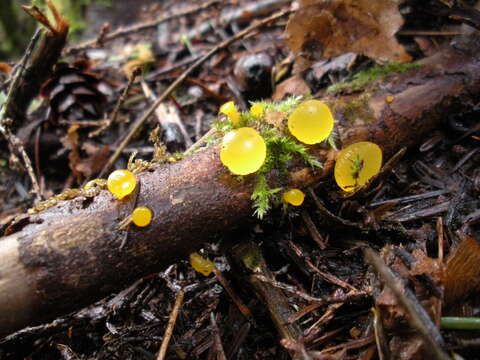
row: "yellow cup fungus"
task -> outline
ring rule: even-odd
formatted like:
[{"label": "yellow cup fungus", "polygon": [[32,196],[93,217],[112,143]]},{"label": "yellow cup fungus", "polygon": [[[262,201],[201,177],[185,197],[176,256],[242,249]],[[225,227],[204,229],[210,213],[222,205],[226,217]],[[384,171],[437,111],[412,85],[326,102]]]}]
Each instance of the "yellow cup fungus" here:
[{"label": "yellow cup fungus", "polygon": [[254,116],[258,118],[261,118],[265,110],[265,108],[264,104],[259,103],[255,103],[257,104],[252,105],[250,109],[250,113]]},{"label": "yellow cup fungus", "polygon": [[301,190],[297,189],[291,189],[283,193],[283,201],[294,206],[300,206],[304,201],[305,196],[303,192]]},{"label": "yellow cup fungus", "polygon": [[327,139],[330,135],[334,126],[334,118],[328,106],[324,102],[317,100],[308,100],[299,104],[290,115],[288,119],[288,127],[291,134],[301,142],[307,144],[317,144]]},{"label": "yellow cup fungus", "polygon": [[354,191],[357,187],[365,184],[380,171],[382,163],[382,151],[380,147],[374,143],[365,141],[352,144],[341,150],[337,156],[334,172],[335,179],[339,187],[345,191],[350,192]]},{"label": "yellow cup fungus", "polygon": [[204,275],[204,276],[208,276],[211,274],[215,267],[214,263],[207,259],[206,259],[199,254],[195,252],[189,255],[189,261],[194,270]]},{"label": "yellow cup fungus", "polygon": [[109,176],[107,180],[107,187],[110,192],[118,198],[121,199],[131,194],[135,189],[137,181],[135,176],[131,171],[122,169],[113,171]]},{"label": "yellow cup fungus", "polygon": [[132,221],[135,225],[139,227],[143,227],[147,226],[151,223],[152,217],[153,216],[152,212],[148,207],[142,206],[134,209],[131,216],[132,217]]},{"label": "yellow cup fungus", "polygon": [[256,172],[264,163],[266,156],[266,145],[264,140],[260,134],[255,129],[248,127],[243,127],[229,132],[224,136],[220,153],[221,162],[234,174],[239,175],[247,175]]},{"label": "yellow cup fungus", "polygon": [[240,119],[240,114],[236,107],[234,102],[233,101],[229,101],[221,106],[219,110],[219,112],[227,116],[231,122],[235,125],[239,123]]}]

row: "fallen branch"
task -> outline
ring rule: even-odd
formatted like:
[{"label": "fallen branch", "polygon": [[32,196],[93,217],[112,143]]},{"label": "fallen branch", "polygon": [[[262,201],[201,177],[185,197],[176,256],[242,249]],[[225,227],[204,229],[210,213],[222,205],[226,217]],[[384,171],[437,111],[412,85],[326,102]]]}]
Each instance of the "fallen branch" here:
[{"label": "fallen branch", "polygon": [[[22,220],[7,229],[7,236],[0,240],[0,333],[7,334],[23,327],[41,322],[81,307],[122,288],[145,275],[157,271],[198,249],[215,234],[225,232],[245,223],[252,215],[251,201],[252,181],[248,177],[242,182],[236,181],[220,163],[216,146],[211,147],[192,155],[180,162],[161,166],[138,175],[140,186],[136,203],[151,208],[155,214],[152,223],[146,228],[119,229],[118,223],[127,216],[135,205],[133,200],[119,201],[105,190],[91,200],[82,197],[60,202],[55,206],[33,215],[24,215]],[[475,55],[480,45],[465,43],[463,47],[450,48],[424,61],[422,67],[411,72],[386,79],[372,89],[356,94],[327,100],[334,105],[341,140],[343,144],[361,140],[374,141],[383,148],[387,157],[402,147],[418,144],[425,134],[429,134],[452,109],[458,110],[477,103],[477,95],[480,90],[480,62]],[[321,174],[296,163],[290,174],[291,186],[301,187],[329,174],[332,168],[334,151],[314,148],[313,153],[326,164]],[[352,114],[352,106],[362,100],[362,111]],[[393,102],[385,101],[386,95],[395,97]],[[125,247],[120,250],[120,245],[126,238]]]}]

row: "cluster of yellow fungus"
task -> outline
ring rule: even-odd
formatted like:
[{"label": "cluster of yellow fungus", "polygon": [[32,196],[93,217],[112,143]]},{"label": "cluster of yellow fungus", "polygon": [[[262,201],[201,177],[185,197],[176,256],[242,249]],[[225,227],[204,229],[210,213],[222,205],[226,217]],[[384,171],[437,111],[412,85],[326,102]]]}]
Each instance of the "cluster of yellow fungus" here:
[{"label": "cluster of yellow fungus", "polygon": [[135,190],[137,182],[136,178],[134,174],[128,170],[116,170],[112,172],[109,176],[107,180],[107,187],[110,192],[118,198],[121,199],[129,195]]},{"label": "cluster of yellow fungus", "polygon": [[283,200],[284,202],[294,206],[301,206],[304,201],[305,196],[303,192],[301,190],[297,189],[291,189],[283,193]]},{"label": "cluster of yellow fungus", "polygon": [[250,109],[250,111],[251,115],[256,116],[254,117],[260,118],[263,116],[265,109],[265,105],[260,103],[255,103],[257,104],[252,105]]},{"label": "cluster of yellow fungus", "polygon": [[324,102],[317,100],[308,100],[299,104],[290,115],[288,119],[288,127],[291,134],[301,142],[309,145],[319,143],[327,139],[330,135],[334,126],[334,118],[328,106]]},{"label": "cluster of yellow fungus", "polygon": [[[137,184],[137,180],[134,174],[128,170],[122,169],[113,171],[109,176],[106,182],[108,190],[119,199],[121,199],[133,193]],[[152,211],[147,207],[141,206],[135,208],[130,216],[123,220],[120,224],[120,228],[126,228],[132,222],[139,227],[146,227],[151,223],[153,215]],[[98,182],[103,180],[92,180],[83,187],[87,190],[93,188],[97,185],[101,185]]]},{"label": "cluster of yellow fungus", "polygon": [[248,127],[242,127],[231,131],[226,134],[223,139],[220,155],[221,162],[234,174],[239,175],[247,175],[256,172],[264,163],[266,156],[266,145],[264,140],[260,134],[255,129]]},{"label": "cluster of yellow fungus", "polygon": [[382,163],[382,151],[380,147],[374,143],[365,141],[352,144],[341,150],[337,156],[334,172],[335,179],[339,187],[343,190],[349,192],[355,191],[357,187],[364,185],[374,176],[380,171]]},{"label": "cluster of yellow fungus", "polygon": [[215,267],[214,263],[207,259],[206,259],[199,254],[195,252],[189,255],[189,261],[194,270],[204,275],[205,276],[209,276],[215,268]]},{"label": "cluster of yellow fungus", "polygon": [[131,216],[132,217],[132,221],[136,226],[140,227],[144,227],[148,226],[151,222],[152,218],[153,215],[151,210],[148,207],[142,206],[134,209]]},{"label": "cluster of yellow fungus", "polygon": [[227,116],[230,121],[235,125],[239,123],[240,119],[240,114],[236,107],[234,102],[233,101],[229,101],[221,106],[219,110],[219,112]]},{"label": "cluster of yellow fungus", "polygon": [[[265,174],[276,167],[287,166],[287,162],[295,156],[302,158],[305,162],[314,167],[322,165],[314,157],[310,155],[305,147],[297,143],[296,139],[306,145],[316,144],[326,140],[331,140],[331,136],[334,126],[334,118],[327,104],[318,100],[306,100],[297,105],[299,98],[292,98],[280,103],[255,103],[250,107],[249,114],[244,113],[240,114],[232,100],[221,106],[220,113],[226,115],[231,123],[226,125],[235,128],[225,134],[222,141],[220,155],[221,162],[235,175],[248,175],[258,171],[255,187],[251,197],[254,202],[255,213],[261,218],[268,210],[270,198],[279,190],[270,188]],[[283,194],[283,202],[294,206],[299,206],[303,203],[305,195],[298,189],[290,189]],[[284,134],[284,125],[285,119],[292,108],[293,110],[288,117],[288,129],[294,139]],[[270,113],[265,113],[266,109],[270,109],[277,119],[270,119]],[[267,155],[278,157],[266,163]],[[273,147],[267,150],[267,145]]]}]

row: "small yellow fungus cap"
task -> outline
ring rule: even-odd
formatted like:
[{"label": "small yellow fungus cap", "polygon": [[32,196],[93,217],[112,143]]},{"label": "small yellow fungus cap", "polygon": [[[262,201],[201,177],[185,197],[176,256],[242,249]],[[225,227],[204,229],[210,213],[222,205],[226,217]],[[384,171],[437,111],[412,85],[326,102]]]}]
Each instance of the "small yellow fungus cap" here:
[{"label": "small yellow fungus cap", "polygon": [[204,276],[208,276],[211,274],[215,267],[214,263],[198,254],[198,253],[195,252],[189,255],[189,261],[194,270],[204,275]]},{"label": "small yellow fungus cap", "polygon": [[334,118],[328,106],[324,102],[317,100],[308,100],[299,104],[290,115],[288,119],[288,127],[291,134],[301,142],[307,144],[317,144],[327,139],[330,135],[334,126]]},{"label": "small yellow fungus cap", "polygon": [[349,192],[355,191],[356,188],[365,184],[374,176],[379,173],[382,163],[382,151],[380,147],[374,143],[370,142],[358,142],[348,146],[340,151],[337,157],[334,172],[335,179],[339,187],[343,190]]},{"label": "small yellow fungus cap", "polygon": [[260,103],[255,103],[257,104],[252,105],[250,109],[250,113],[254,116],[258,118],[262,117],[263,114],[265,110],[265,105]]},{"label": "small yellow fungus cap", "polygon": [[220,154],[221,161],[233,174],[240,175],[246,175],[256,172],[264,163],[266,156],[266,145],[264,140],[260,134],[255,129],[248,127],[244,127],[228,132],[224,137],[222,143],[222,148]]},{"label": "small yellow fungus cap", "polygon": [[142,206],[134,209],[132,213],[132,221],[135,225],[139,227],[143,227],[147,226],[151,223],[152,217],[153,216],[152,211],[148,208],[144,206]]},{"label": "small yellow fungus cap", "polygon": [[107,180],[107,187],[110,192],[118,198],[121,199],[131,194],[135,189],[137,181],[134,174],[128,170],[114,170],[109,176]]},{"label": "small yellow fungus cap", "polygon": [[283,194],[283,201],[290,204],[294,206],[300,206],[304,201],[305,196],[303,192],[301,190],[297,189],[290,189]]},{"label": "small yellow fungus cap", "polygon": [[240,114],[236,108],[235,104],[233,101],[229,101],[221,106],[219,110],[219,112],[225,114],[234,125],[238,124],[240,120]]}]

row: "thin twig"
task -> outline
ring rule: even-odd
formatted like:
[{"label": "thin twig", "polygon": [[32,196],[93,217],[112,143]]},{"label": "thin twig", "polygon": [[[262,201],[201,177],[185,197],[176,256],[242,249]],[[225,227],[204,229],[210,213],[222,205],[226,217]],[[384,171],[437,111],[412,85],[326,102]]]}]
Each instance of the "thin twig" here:
[{"label": "thin twig", "polygon": [[320,249],[324,250],[326,248],[326,244],[325,241],[321,235],[312,219],[307,211],[302,211],[301,215],[307,228],[310,233],[312,239],[317,243],[320,248]]},{"label": "thin twig", "polygon": [[199,148],[204,145],[204,144],[210,137],[215,135],[216,131],[216,129],[214,128],[212,128],[206,133],[192,145],[186,150],[184,151],[183,155],[187,156],[194,152]]},{"label": "thin twig", "polygon": [[382,321],[381,320],[381,316],[380,311],[374,307],[371,309],[373,317],[373,326],[375,338],[379,360],[383,360],[390,359],[390,353]]},{"label": "thin twig", "polygon": [[22,158],[28,174],[31,180],[32,184],[32,191],[35,195],[37,200],[41,202],[42,198],[40,188],[37,178],[33,169],[32,164],[27,154],[23,145],[22,141],[11,132],[4,124],[8,121],[0,122],[0,131],[4,136],[7,140],[11,146],[12,150],[18,152]]},{"label": "thin twig", "polygon": [[32,37],[23,57],[17,66],[17,70],[10,85],[5,102],[0,110],[0,131],[9,143],[13,151],[18,152],[21,156],[28,174],[32,183],[32,191],[35,195],[37,200],[41,201],[42,199],[40,187],[31,162],[24,148],[22,141],[12,133],[8,127],[8,123],[12,123],[12,120],[6,118],[7,110],[10,106],[10,102],[15,101],[13,94],[22,78],[25,69],[25,65],[30,57],[38,41],[42,32],[39,27]]},{"label": "thin twig", "polygon": [[157,360],[164,360],[165,358],[170,339],[172,335],[175,324],[184,298],[184,294],[185,294],[183,290],[179,290],[176,298],[174,306],[170,315],[166,330],[163,339],[157,358]]},{"label": "thin twig", "polygon": [[225,289],[230,297],[231,297],[233,301],[240,311],[247,319],[252,320],[252,314],[248,306],[244,304],[240,297],[238,296],[230,285],[228,281],[223,275],[217,268],[214,268],[213,272],[218,280]]},{"label": "thin twig", "polygon": [[342,280],[332,274],[324,272],[319,269],[308,259],[304,260],[308,266],[321,277],[326,281],[333,284],[343,288],[347,290],[353,291],[355,293],[360,294],[361,292],[353,286]]},{"label": "thin twig", "polygon": [[[158,19],[133,25],[128,27],[120,28],[106,35],[101,39],[103,45],[107,42],[126,35],[154,28],[162,23],[182,17],[204,10],[213,5],[220,3],[220,0],[212,0],[198,6],[184,10],[174,14],[164,16]],[[92,39],[68,48],[66,49],[66,53],[68,54],[74,51],[84,50],[95,46],[98,42],[98,36],[96,39]]]},{"label": "thin twig", "polygon": [[109,171],[124,149],[150,116],[154,113],[156,108],[170,95],[177,86],[181,83],[195,70],[213,55],[220,50],[225,48],[255,30],[290,13],[292,9],[288,9],[276,13],[248,27],[222,42],[196,61],[185,71],[166,89],[143,115],[134,122],[126,136],[119,145],[116,150],[102,170],[99,177],[103,176]]},{"label": "thin twig", "polygon": [[12,73],[12,82],[10,85],[5,101],[3,105],[0,109],[0,123],[3,123],[5,119],[7,111],[10,107],[10,103],[15,100],[12,95],[14,91],[18,86],[18,83],[21,81],[25,66],[30,57],[42,33],[42,29],[38,28],[32,37],[26,50],[24,55],[19,63],[15,67],[14,71]]},{"label": "thin twig", "polygon": [[141,71],[140,67],[136,67],[132,72],[127,85],[123,91],[123,92],[118,100],[111,117],[111,123],[115,123],[118,116],[119,111],[126,99],[126,97],[132,86],[136,78],[140,75]]},{"label": "thin twig", "polygon": [[438,259],[439,263],[443,263],[444,255],[444,233],[443,218],[438,216],[436,224],[437,237],[438,255]]},{"label": "thin twig", "polygon": [[227,360],[221,339],[220,334],[220,332],[216,322],[214,312],[210,313],[210,318],[214,339],[214,343],[216,350],[217,360]]},{"label": "thin twig", "polygon": [[[103,125],[99,128],[95,130],[88,134],[89,138],[95,137],[101,134],[113,124],[116,122],[119,112],[121,108],[127,99],[127,95],[133,85],[136,78],[140,75],[141,71],[140,67],[138,67],[133,70],[128,82],[117,102],[110,118],[110,119],[103,119]],[[98,121],[97,124],[98,126]]]},{"label": "thin twig", "polygon": [[361,224],[358,224],[342,218],[334,214],[327,209],[322,202],[317,196],[313,190],[313,189],[309,188],[308,193],[313,200],[317,208],[321,213],[322,217],[331,224],[340,227],[351,229],[356,229],[361,231],[364,230]]},{"label": "thin twig", "polygon": [[430,198],[442,195],[450,192],[450,190],[446,189],[442,190],[438,190],[425,193],[417,195],[414,195],[397,198],[373,202],[367,205],[370,207],[375,207],[388,204],[403,204],[420,200],[424,200]]},{"label": "thin twig", "polygon": [[440,332],[433,322],[428,314],[418,301],[413,293],[403,285],[403,283],[383,261],[372,249],[365,249],[364,254],[367,261],[372,265],[379,276],[385,281],[385,285],[393,292],[398,302],[408,314],[407,319],[412,327],[418,331],[427,345],[427,350],[435,355],[435,359],[444,360],[451,359],[442,349],[445,344]]}]

